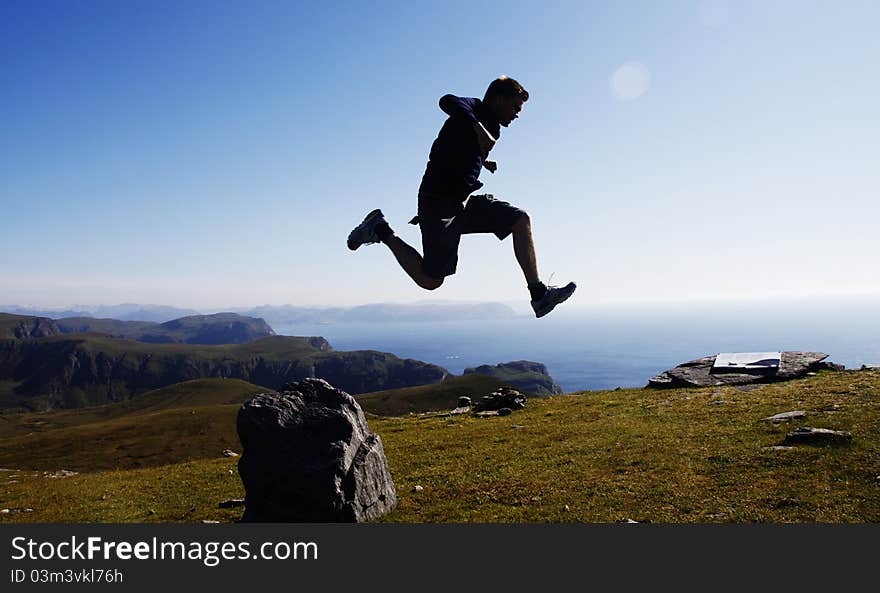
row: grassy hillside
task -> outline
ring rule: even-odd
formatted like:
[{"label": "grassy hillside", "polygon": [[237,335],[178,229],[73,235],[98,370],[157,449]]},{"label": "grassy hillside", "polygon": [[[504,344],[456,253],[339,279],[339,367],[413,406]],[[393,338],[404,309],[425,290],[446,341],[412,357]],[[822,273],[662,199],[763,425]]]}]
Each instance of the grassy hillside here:
[{"label": "grassy hillside", "polygon": [[448,410],[456,407],[459,397],[467,396],[476,401],[504,384],[502,380],[482,375],[468,375],[460,377],[450,377],[440,383],[436,384],[367,393],[354,396],[364,411],[381,416],[398,416],[414,413],[441,410]]},{"label": "grassy hillside", "polygon": [[4,440],[11,437],[44,432],[59,428],[67,428],[109,421],[126,416],[134,416],[179,408],[191,408],[205,406],[242,403],[257,393],[273,390],[236,379],[197,379],[176,384],[148,392],[133,400],[100,406],[47,412],[0,414],[0,452],[4,446]]},{"label": "grassy hillside", "polygon": [[238,450],[240,446],[236,431],[236,415],[241,403],[257,393],[272,390],[233,379],[209,379],[190,381],[151,392],[134,401],[97,407],[48,413],[0,415],[0,467],[14,466],[23,459],[27,459],[27,467],[46,470],[61,468],[80,472],[164,465],[176,462],[219,457],[225,449]]},{"label": "grassy hillside", "polygon": [[[370,418],[370,428],[381,435],[399,496],[399,507],[381,520],[388,522],[609,522],[627,520],[658,522],[880,522],[880,371],[830,373],[742,392],[732,387],[670,390],[630,389],[594,392],[529,400],[526,409],[505,417]],[[189,433],[193,424],[182,424],[179,431],[162,430],[167,447],[179,447],[174,441],[208,443],[205,459],[150,468],[82,474],[67,478],[51,478],[33,469],[41,447],[23,448],[0,464],[17,470],[0,472],[1,506],[12,511],[0,516],[1,521],[166,522],[210,520],[231,521],[241,516],[241,509],[218,509],[218,501],[244,496],[234,459],[218,458],[224,414],[231,421],[238,406],[222,404],[195,409],[206,435]],[[848,446],[775,449],[795,426],[814,426],[852,431],[854,441]],[[790,410],[806,410],[807,419],[775,426],[760,419]],[[186,407],[157,413],[184,413]],[[95,457],[94,450],[83,450],[81,455]]]}]

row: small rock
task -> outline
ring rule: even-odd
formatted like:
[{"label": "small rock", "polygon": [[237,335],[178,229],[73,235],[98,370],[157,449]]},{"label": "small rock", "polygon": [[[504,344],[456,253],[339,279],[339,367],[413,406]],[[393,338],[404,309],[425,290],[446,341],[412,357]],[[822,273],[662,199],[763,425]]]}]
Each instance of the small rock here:
[{"label": "small rock", "polygon": [[771,446],[763,448],[766,450],[775,451],[792,451],[797,449],[796,447],[792,446],[782,446],[778,445],[776,446]]},{"label": "small rock", "polygon": [[235,457],[239,456],[239,454],[229,449],[225,449],[221,454],[225,457]]},{"label": "small rock", "polygon": [[829,412],[837,412],[842,410],[841,406],[837,404],[834,404],[830,406],[825,406],[817,409],[817,411],[826,413]]},{"label": "small rock", "polygon": [[485,410],[487,411],[483,411],[477,412],[476,411],[475,416],[480,417],[488,417],[497,416],[499,415],[498,411],[492,410]]},{"label": "small rock", "polygon": [[846,444],[852,442],[852,433],[845,431],[840,431],[822,428],[804,427],[799,427],[786,435],[785,444],[829,444],[833,445]]},{"label": "small rock", "polygon": [[231,469],[229,469],[228,472],[230,475],[234,474],[233,470]]},{"label": "small rock", "polygon": [[0,514],[6,514],[10,513],[10,509],[0,509]]},{"label": "small rock", "polygon": [[460,396],[458,402],[458,406],[456,407],[468,407],[472,405],[472,401],[470,397],[466,396]]},{"label": "small rock", "polygon": [[219,521],[215,520],[202,520],[201,523],[204,524],[219,524]]},{"label": "small rock", "polygon": [[624,519],[616,521],[617,523],[630,524],[636,524],[639,522],[628,518],[626,519]]},{"label": "small rock", "polygon": [[515,424],[510,427],[513,429],[520,429],[525,428],[521,425]]},{"label": "small rock", "polygon": [[30,508],[26,508],[21,511],[27,513],[31,512],[34,512],[34,509]]},{"label": "small rock", "polygon": [[726,400],[714,400],[709,402],[710,405],[720,405],[730,403]]},{"label": "small rock", "polygon": [[154,510],[153,509],[149,509],[147,512],[148,515],[154,515],[156,514]]},{"label": "small rock", "polygon": [[744,392],[749,392],[759,390],[766,386],[762,384],[750,384],[748,385],[735,385],[734,387],[737,391]]},{"label": "small rock", "polygon": [[424,491],[424,487],[420,485],[415,485],[411,491],[415,493]]},{"label": "small rock", "polygon": [[570,506],[566,504],[565,506],[564,504],[563,511],[565,512],[569,512],[570,510]]},{"label": "small rock", "polygon": [[775,422],[785,422],[789,421],[793,419],[798,419],[805,418],[807,412],[803,411],[792,411],[781,413],[768,417],[762,419],[762,421]]},{"label": "small rock", "polygon": [[238,499],[230,499],[222,501],[218,504],[218,508],[231,508],[240,506],[244,506],[246,499],[240,498]]}]

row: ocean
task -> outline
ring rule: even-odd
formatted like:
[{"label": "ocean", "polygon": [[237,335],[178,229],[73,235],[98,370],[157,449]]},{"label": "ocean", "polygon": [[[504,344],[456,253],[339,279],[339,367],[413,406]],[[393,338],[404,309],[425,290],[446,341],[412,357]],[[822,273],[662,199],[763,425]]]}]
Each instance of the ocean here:
[{"label": "ocean", "polygon": [[467,367],[526,359],[546,364],[549,373],[567,392],[644,386],[652,376],[686,361],[723,352],[784,351],[788,350],[815,351],[829,354],[828,360],[856,369],[865,364],[880,364],[880,304],[877,299],[862,298],[833,301],[769,301],[761,303],[714,303],[641,306],[563,306],[541,320],[528,316],[497,320],[425,322],[365,322],[298,325],[273,328],[281,335],[321,335],[337,350],[372,349],[439,365],[457,375]]}]

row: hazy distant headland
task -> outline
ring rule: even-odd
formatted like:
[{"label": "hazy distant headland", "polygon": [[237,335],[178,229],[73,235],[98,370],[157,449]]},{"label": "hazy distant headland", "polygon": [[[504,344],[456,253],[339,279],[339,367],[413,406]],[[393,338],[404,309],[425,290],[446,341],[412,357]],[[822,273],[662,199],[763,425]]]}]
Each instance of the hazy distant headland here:
[{"label": "hazy distant headland", "polygon": [[[402,304],[388,303],[368,304],[350,307],[312,307],[289,305],[264,305],[250,308],[240,307],[226,308],[223,312],[233,312],[246,317],[261,318],[274,327],[308,324],[392,322],[423,322],[508,319],[516,317],[517,313],[509,306],[501,303],[488,302],[484,303],[424,303]],[[17,305],[0,305],[0,311],[13,314],[61,319],[70,318],[109,318],[122,321],[141,321],[162,323],[183,317],[216,313],[215,309],[195,310],[164,305],[138,304],[128,304],[87,306],[75,305],[60,309],[35,308]]]}]

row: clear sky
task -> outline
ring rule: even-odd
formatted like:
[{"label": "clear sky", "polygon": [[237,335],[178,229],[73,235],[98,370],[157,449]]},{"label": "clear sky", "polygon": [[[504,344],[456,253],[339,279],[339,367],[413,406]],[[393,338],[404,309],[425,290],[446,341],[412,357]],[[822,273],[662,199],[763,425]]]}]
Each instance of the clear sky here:
[{"label": "clear sky", "polygon": [[426,299],[528,301],[511,243],[486,235],[463,239],[458,273],[434,293],[420,290],[405,276],[383,245],[348,252],[345,237],[370,209],[381,207],[401,237],[420,248],[418,227],[409,226],[428,151],[444,119],[436,100],[445,93],[481,97],[489,81],[501,73],[516,77],[532,96],[492,153],[500,170],[482,175],[486,190],[530,212],[542,276],[579,283],[573,302],[592,303],[855,293],[879,294],[880,139],[880,3],[869,1],[761,1],[378,2],[4,1],[0,13],[0,303],[43,306],[131,302],[210,308],[265,304],[338,305]]}]

